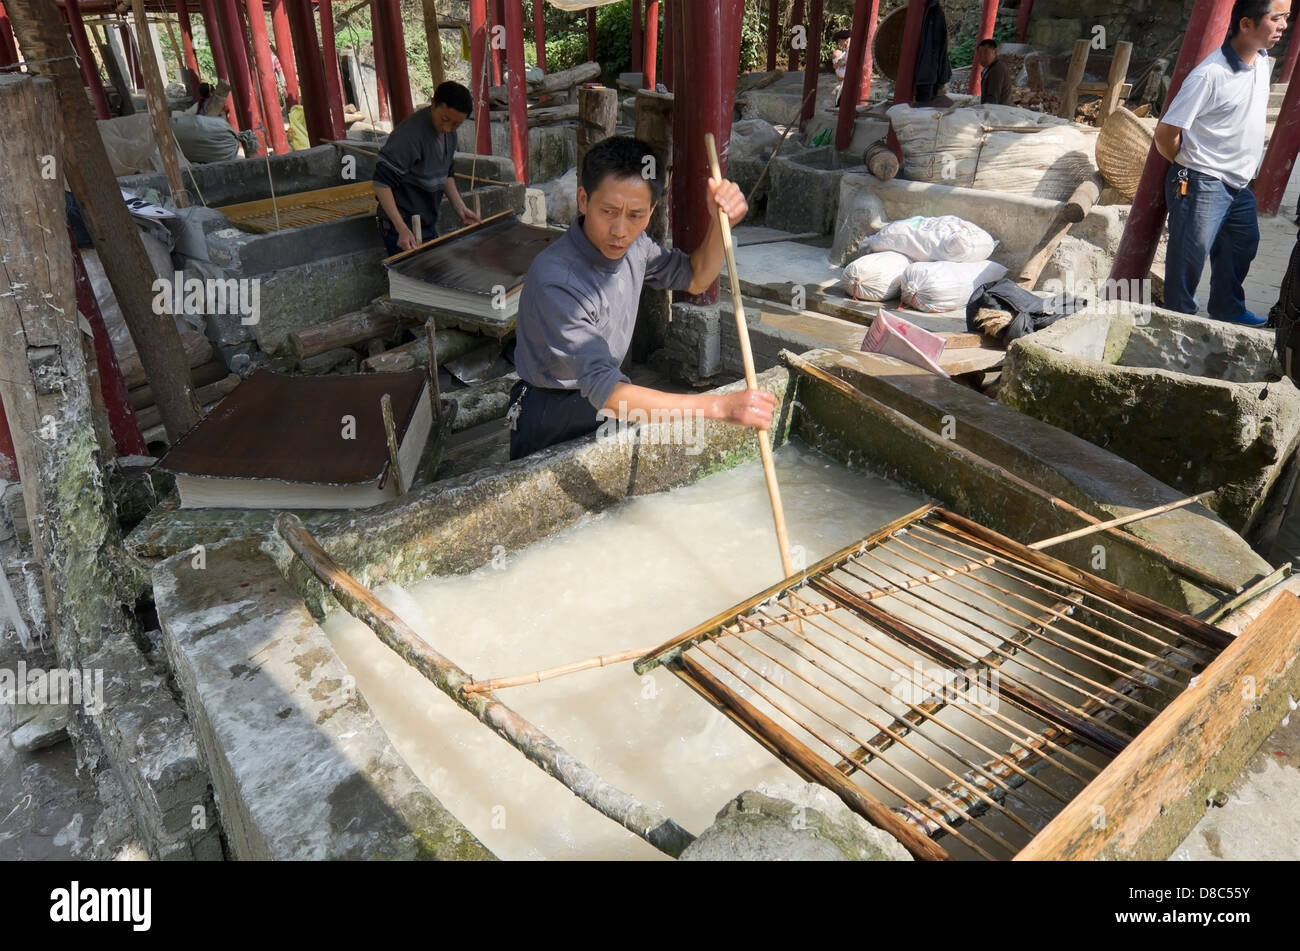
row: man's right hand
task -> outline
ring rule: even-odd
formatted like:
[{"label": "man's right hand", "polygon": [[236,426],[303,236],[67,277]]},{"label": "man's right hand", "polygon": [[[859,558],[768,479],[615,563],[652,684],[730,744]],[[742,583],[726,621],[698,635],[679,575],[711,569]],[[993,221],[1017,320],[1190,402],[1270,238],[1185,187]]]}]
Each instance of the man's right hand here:
[{"label": "man's right hand", "polygon": [[398,236],[398,247],[400,251],[407,251],[411,250],[417,246],[416,239],[414,234],[411,229],[403,225],[399,231]]},{"label": "man's right hand", "polygon": [[719,418],[729,422],[765,430],[770,429],[772,415],[778,401],[772,393],[764,390],[748,389],[743,391],[718,398],[717,409]]}]

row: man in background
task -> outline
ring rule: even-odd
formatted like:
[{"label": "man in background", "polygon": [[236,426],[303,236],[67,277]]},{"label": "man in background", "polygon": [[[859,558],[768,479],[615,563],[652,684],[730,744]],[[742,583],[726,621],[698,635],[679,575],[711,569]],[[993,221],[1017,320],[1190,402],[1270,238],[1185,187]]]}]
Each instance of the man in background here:
[{"label": "man in background", "polygon": [[1012,105],[1013,84],[1009,69],[998,57],[998,43],[989,37],[978,42],[975,55],[975,67],[981,69],[981,104]]}]

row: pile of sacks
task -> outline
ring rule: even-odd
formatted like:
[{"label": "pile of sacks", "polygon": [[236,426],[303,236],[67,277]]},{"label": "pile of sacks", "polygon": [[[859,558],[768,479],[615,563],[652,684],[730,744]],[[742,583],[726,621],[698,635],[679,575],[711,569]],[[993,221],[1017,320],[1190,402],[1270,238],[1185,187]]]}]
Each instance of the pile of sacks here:
[{"label": "pile of sacks", "polygon": [[858,256],[845,267],[843,277],[845,288],[853,299],[868,301],[886,301],[898,297],[904,307],[923,312],[943,312],[964,308],[977,287],[1005,276],[1007,268],[988,260],[998,242],[983,229],[956,216],[917,217],[891,222],[861,242]]}]

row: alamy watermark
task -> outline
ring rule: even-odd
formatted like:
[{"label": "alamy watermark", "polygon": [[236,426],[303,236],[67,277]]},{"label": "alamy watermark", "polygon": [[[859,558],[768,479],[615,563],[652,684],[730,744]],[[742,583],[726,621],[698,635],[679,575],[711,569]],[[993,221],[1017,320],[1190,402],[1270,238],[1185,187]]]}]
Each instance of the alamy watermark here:
[{"label": "alamy watermark", "polygon": [[0,703],[17,705],[66,704],[83,707],[89,715],[98,715],[104,710],[104,673],[102,668],[91,669],[57,668],[48,670],[41,668],[28,668],[24,661],[20,661],[16,669],[0,668]]},{"label": "alamy watermark", "polygon": [[1051,296],[1062,295],[1082,299],[1085,303],[1080,309],[1112,315],[1136,310],[1148,320],[1150,309],[1153,305],[1152,282],[1148,279],[1106,279],[1102,280],[1078,279],[1068,274],[1063,278],[1052,278],[1043,283],[1042,290]]},{"label": "alamy watermark", "polygon": [[614,441],[621,445],[632,443],[643,445],[683,445],[687,455],[698,455],[704,448],[704,428],[702,424],[706,416],[702,410],[662,409],[645,410],[637,408],[629,409],[626,401],[619,401],[617,413],[607,408],[598,409],[597,414],[602,421],[596,433],[598,442]]},{"label": "alamy watermark", "polygon": [[185,277],[183,272],[177,270],[171,278],[156,278],[151,287],[154,293],[152,308],[155,314],[198,313],[208,315],[239,315],[243,325],[254,325],[260,321],[260,278],[213,278]]},{"label": "alamy watermark", "polygon": [[986,668],[955,669],[935,668],[923,669],[919,661],[915,661],[911,673],[891,672],[891,696],[901,702],[917,706],[927,703],[963,704],[968,702],[996,713],[998,705],[1000,678],[999,670]]}]

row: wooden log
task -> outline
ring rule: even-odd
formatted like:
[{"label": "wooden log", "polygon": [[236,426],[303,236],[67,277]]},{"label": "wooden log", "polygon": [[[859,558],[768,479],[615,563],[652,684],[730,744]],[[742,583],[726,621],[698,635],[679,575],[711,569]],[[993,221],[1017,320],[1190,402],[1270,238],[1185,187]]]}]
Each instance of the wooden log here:
[{"label": "wooden log", "polygon": [[343,570],[315,540],[296,516],[286,513],[275,519],[276,530],[294,553],[350,614],[368,625],[379,639],[435,686],[592,807],[672,857],[677,857],[695,838],[670,819],[659,815],[609,783],[492,695],[465,695],[462,689],[473,681],[463,670],[435,650],[372,593]]},{"label": "wooden log", "polygon": [[150,31],[144,8],[143,0],[130,0],[137,33],[141,38],[140,51],[146,96],[155,140],[162,161],[164,174],[174,203],[179,209],[190,206],[189,194],[183,182],[175,137],[171,128],[165,93],[153,45],[150,41]]},{"label": "wooden log", "polygon": [[189,366],[171,313],[155,313],[153,307],[155,273],[113,175],[68,37],[61,26],[55,5],[44,0],[9,0],[6,6],[20,44],[28,57],[54,79],[60,104],[52,112],[61,127],[65,156],[60,168],[72,190],[156,396],[168,434],[174,441],[193,427],[200,417],[200,407],[189,384]]},{"label": "wooden log", "polygon": [[1201,817],[1210,791],[1225,788],[1288,709],[1289,695],[1300,694],[1300,598],[1282,591],[1265,612],[1242,633],[1016,856],[1016,860],[1165,859]]},{"label": "wooden log", "polygon": [[1128,94],[1124,92],[1126,78],[1130,62],[1133,45],[1127,41],[1120,41],[1116,43],[1114,56],[1108,78],[1108,88],[1102,99],[1097,122],[1099,128],[1119,105],[1121,100]]},{"label": "wooden log", "polygon": [[[400,372],[429,364],[429,354],[428,343],[427,339],[417,339],[363,360],[360,366],[364,372]],[[435,359],[440,365],[464,355],[489,341],[481,335],[455,329],[437,330]]]},{"label": "wooden log", "polygon": [[1058,115],[1063,118],[1073,119],[1078,105],[1079,85],[1085,72],[1091,44],[1089,40],[1081,39],[1076,41],[1066,78],[1061,89],[1061,103]]},{"label": "wooden log", "polygon": [[[234,390],[240,383],[242,378],[236,373],[229,373],[218,380],[197,388],[196,395],[202,405],[208,407],[217,403],[220,399]],[[142,431],[152,428],[162,422],[157,405],[148,405],[137,411],[137,421]]]},{"label": "wooden log", "polygon": [[[191,382],[194,387],[199,388],[225,378],[229,372],[223,361],[214,358],[191,369]],[[153,406],[155,402],[151,386],[144,384],[128,392],[128,397],[133,409],[138,410],[148,406]]]},{"label": "wooden log", "polygon": [[1066,202],[1062,213],[1069,223],[1077,223],[1083,221],[1097,201],[1104,186],[1104,182],[1099,178],[1095,176],[1080,183]]},{"label": "wooden log", "polygon": [[[594,80],[600,76],[601,68],[598,63],[586,62],[571,68],[544,75],[541,79],[529,81],[527,85],[528,96],[540,96],[564,91],[576,85]],[[492,86],[488,94],[494,104],[508,105],[509,97],[507,85]]]},{"label": "wooden log", "polygon": [[423,20],[428,50],[431,82],[435,90],[445,79],[445,72],[441,44],[439,21],[436,0],[422,0]]},{"label": "wooden log", "polygon": [[300,360],[337,348],[357,345],[377,337],[392,337],[400,325],[395,315],[367,308],[291,332],[288,336],[289,346],[294,355]]},{"label": "wooden log", "polygon": [[617,119],[618,101],[617,91],[608,87],[584,88],[578,90],[577,165],[579,181],[586,153],[592,145],[614,134]]}]

